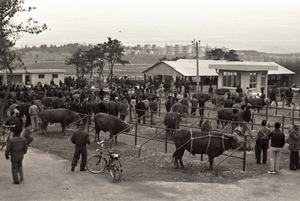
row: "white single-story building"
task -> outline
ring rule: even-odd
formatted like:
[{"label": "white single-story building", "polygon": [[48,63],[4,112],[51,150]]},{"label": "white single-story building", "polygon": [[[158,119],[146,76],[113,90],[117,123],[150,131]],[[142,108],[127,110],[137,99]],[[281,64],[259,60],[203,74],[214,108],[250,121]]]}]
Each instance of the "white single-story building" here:
[{"label": "white single-story building", "polygon": [[209,64],[209,69],[215,69],[218,74],[218,79],[217,88],[226,88],[234,90],[239,86],[243,89],[244,93],[248,87],[252,92],[258,93],[261,92],[262,87],[266,93],[268,89],[268,71],[273,70],[278,70],[278,66],[274,63],[264,62],[227,62],[229,63]]},{"label": "white single-story building", "polygon": [[[268,85],[276,85],[281,86],[285,83],[290,86],[291,82],[291,76],[295,73],[274,62],[253,62],[231,61],[233,62],[222,60],[198,60],[198,75],[203,85],[209,86],[210,84],[214,85],[218,88],[228,88],[234,90],[239,84],[245,92],[248,86],[254,92],[260,92],[262,86],[267,90]],[[178,77],[183,77],[193,83],[197,82],[197,61],[194,59],[180,59],[176,61],[163,61],[156,64],[142,72],[146,75],[159,75],[162,83],[166,79],[172,79],[173,81]]]},{"label": "white single-story building", "polygon": [[[17,86],[18,85],[22,86],[27,85],[37,85],[38,83],[45,84],[50,84],[50,83],[53,78],[54,83],[58,85],[60,80],[64,82],[66,70],[58,69],[30,69],[26,70],[22,69],[16,69],[14,70],[13,71],[13,78],[12,83]],[[7,79],[10,79],[8,70],[4,70],[0,71],[0,83],[5,85],[7,83]]]}]

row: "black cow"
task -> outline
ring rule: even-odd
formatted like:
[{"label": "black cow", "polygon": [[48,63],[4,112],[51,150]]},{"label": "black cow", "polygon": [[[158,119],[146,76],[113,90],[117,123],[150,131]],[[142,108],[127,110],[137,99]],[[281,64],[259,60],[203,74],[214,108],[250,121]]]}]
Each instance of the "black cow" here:
[{"label": "black cow", "polygon": [[201,99],[205,99],[205,101],[211,100],[210,99],[210,95],[209,94],[197,93],[195,94],[193,94],[192,98],[195,98],[199,100]]},{"label": "black cow", "polygon": [[46,134],[47,134],[47,127],[49,123],[60,123],[62,127],[62,133],[65,134],[65,127],[79,119],[79,117],[76,113],[64,108],[60,108],[62,109],[52,109],[44,110],[40,113],[40,117],[42,122],[41,124],[43,133]]},{"label": "black cow", "polygon": [[[242,122],[244,118],[243,115],[244,110],[242,110],[235,108],[219,108],[217,111],[218,118],[217,121],[217,127],[219,128],[220,121],[222,125],[222,127],[226,126],[229,122],[233,120],[238,122]],[[223,120],[225,120],[226,121],[221,121]]]},{"label": "black cow", "polygon": [[22,118],[25,114],[26,119],[25,126],[27,126],[31,125],[31,119],[29,113],[29,111],[30,103],[23,103],[19,102],[18,104],[20,111],[19,109],[20,115]]},{"label": "black cow", "polygon": [[43,105],[46,107],[53,107],[53,109],[63,108],[65,104],[66,98],[49,97],[44,97],[42,100]]},{"label": "black cow", "polygon": [[117,117],[116,116],[103,113],[99,113],[94,116],[95,126],[95,141],[97,140],[99,141],[100,140],[99,135],[100,131],[109,132],[110,134],[110,139],[112,139],[113,141],[113,136],[115,136],[115,144],[117,144],[117,134],[123,131],[129,132],[131,127],[131,125],[122,120]]},{"label": "black cow", "polygon": [[238,145],[238,141],[236,135],[227,135],[220,133],[214,133],[216,132],[210,133],[202,131],[201,132],[197,131],[187,130],[180,130],[174,134],[173,138],[176,148],[176,150],[173,155],[173,159],[175,159],[174,167],[178,169],[178,159],[183,169],[184,167],[182,159],[185,149],[194,155],[197,154],[207,154],[209,158],[210,168],[213,171],[213,166],[214,158],[222,154],[226,150],[232,148],[236,148]]},{"label": "black cow", "polygon": [[252,108],[256,108],[258,113],[259,113],[259,112],[265,105],[269,106],[270,105],[270,101],[267,97],[267,99],[257,98],[246,98],[245,101],[250,104],[251,104]]},{"label": "black cow", "polygon": [[203,121],[203,117],[202,117],[199,122],[199,125],[201,129],[201,131],[211,132],[212,130],[212,124],[211,126],[212,120],[210,119],[206,119],[208,120]]},{"label": "black cow", "polygon": [[165,115],[164,122],[165,126],[166,124],[166,133],[170,140],[173,136],[173,132],[174,133],[176,129],[179,129],[179,125],[181,120],[181,115],[179,113],[175,112],[169,112]]}]

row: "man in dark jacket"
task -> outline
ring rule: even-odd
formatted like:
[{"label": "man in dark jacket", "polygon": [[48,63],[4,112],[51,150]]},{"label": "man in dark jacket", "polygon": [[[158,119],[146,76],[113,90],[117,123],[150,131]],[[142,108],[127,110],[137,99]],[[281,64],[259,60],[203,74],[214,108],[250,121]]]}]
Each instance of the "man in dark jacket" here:
[{"label": "man in dark jacket", "polygon": [[145,103],[141,100],[143,99],[138,98],[136,106],[136,112],[138,115],[138,123],[140,123],[142,117],[143,121],[143,124],[145,124],[146,118],[145,113],[146,115],[146,108]]},{"label": "man in dark jacket", "polygon": [[76,145],[75,147],[75,151],[72,162],[72,166],[71,171],[74,171],[80,156],[82,157],[80,167],[80,171],[84,171],[86,170],[85,168],[87,161],[87,151],[86,144],[90,144],[89,133],[84,130],[85,128],[85,124],[82,123],[80,126],[79,130],[75,131],[72,136],[71,139],[72,143]]},{"label": "man in dark jacket", "polygon": [[151,119],[152,122],[150,123],[153,125],[155,125],[155,122],[157,117],[158,105],[156,97],[152,97],[152,101],[150,103]]},{"label": "man in dark jacket", "polygon": [[300,134],[299,132],[300,124],[297,120],[297,122],[294,122],[293,128],[289,130],[289,141],[290,159],[290,170],[295,170],[300,169],[299,159],[299,155],[300,139]]},{"label": "man in dark jacket", "polygon": [[280,160],[280,156],[282,148],[285,144],[285,137],[284,133],[279,130],[279,129],[281,125],[279,122],[276,122],[274,131],[270,133],[269,138],[271,139],[270,158],[270,169],[267,173],[274,174],[278,173],[279,169]]},{"label": "man in dark jacket", "polygon": [[[20,127],[16,127],[13,131],[14,133],[12,138],[7,142],[7,146],[5,154],[6,159],[9,160],[11,154],[12,174],[13,180],[13,184],[19,184],[21,179],[22,182],[24,179],[22,162],[24,157],[24,154],[26,154],[28,147],[27,142],[25,138],[20,136],[21,131]],[[18,173],[19,175],[20,173],[20,181],[19,178]]]}]

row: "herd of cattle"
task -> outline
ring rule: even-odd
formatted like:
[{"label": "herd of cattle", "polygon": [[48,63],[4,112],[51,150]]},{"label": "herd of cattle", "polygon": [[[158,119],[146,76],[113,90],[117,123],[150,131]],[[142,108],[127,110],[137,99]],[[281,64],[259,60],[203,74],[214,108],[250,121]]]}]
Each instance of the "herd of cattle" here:
[{"label": "herd of cattle", "polygon": [[[74,122],[78,121],[80,118],[85,119],[84,116],[94,114],[95,130],[95,140],[99,140],[99,135],[100,131],[109,132],[111,139],[119,133],[123,131],[130,131],[131,125],[120,119],[118,115],[117,106],[115,114],[107,114],[109,110],[109,101],[87,102],[68,100],[64,97],[60,98],[56,97],[44,97],[40,100],[33,101],[41,108],[45,108],[40,113],[41,124],[40,125],[43,132],[47,133],[47,127],[49,123],[60,123],[62,127],[62,132],[64,133],[67,126]],[[178,167],[178,159],[183,168],[182,157],[184,150],[187,150],[193,154],[208,154],[209,158],[210,166],[212,170],[213,158],[219,156],[226,150],[230,148],[235,148],[237,144],[237,139],[235,135],[226,135],[216,132],[211,132],[211,125],[207,128],[203,127],[201,132],[185,130],[178,130],[186,105],[182,104],[180,100],[175,100],[171,99],[166,100],[165,104],[167,112],[164,118],[164,123],[166,126],[166,131],[175,142],[176,150],[173,156],[175,159],[175,166]],[[212,102],[218,105],[224,105],[217,109],[217,116],[218,127],[221,121],[223,127],[228,121],[234,120],[239,122],[243,122],[243,110],[239,108],[243,104],[250,104],[258,110],[270,102],[260,98],[243,98],[240,96],[233,96],[230,98],[234,103],[231,108],[225,108],[224,103],[227,101],[228,97],[224,96],[218,99],[207,94],[199,93],[193,95],[191,99],[197,99],[199,103],[198,109],[200,110],[200,102],[205,102],[212,99]],[[26,125],[30,125],[30,117],[28,112],[31,103],[24,103],[17,101],[20,111],[21,116],[26,115]],[[222,119],[225,121],[223,125]]]}]

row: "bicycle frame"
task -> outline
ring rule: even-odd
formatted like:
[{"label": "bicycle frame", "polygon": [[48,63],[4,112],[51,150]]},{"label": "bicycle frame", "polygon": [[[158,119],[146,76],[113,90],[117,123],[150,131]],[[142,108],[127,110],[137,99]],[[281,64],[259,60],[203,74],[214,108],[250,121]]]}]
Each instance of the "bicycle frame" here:
[{"label": "bicycle frame", "polygon": [[[121,181],[122,173],[122,166],[120,160],[120,154],[115,153],[115,152],[108,149],[104,146],[104,140],[103,140],[99,142],[96,142],[102,147],[96,150],[97,154],[88,159],[87,163],[87,167],[88,171],[95,174],[100,174],[98,173],[104,172],[105,169],[109,171],[112,178],[113,178],[113,182],[117,181]],[[103,156],[104,154],[109,156],[109,159],[106,158],[106,156]]]},{"label": "bicycle frame", "polygon": [[2,130],[0,138],[0,152],[4,147],[5,146],[6,146],[8,140],[12,137],[11,134],[10,128],[16,127],[13,125],[14,126],[6,125],[2,125]]}]

